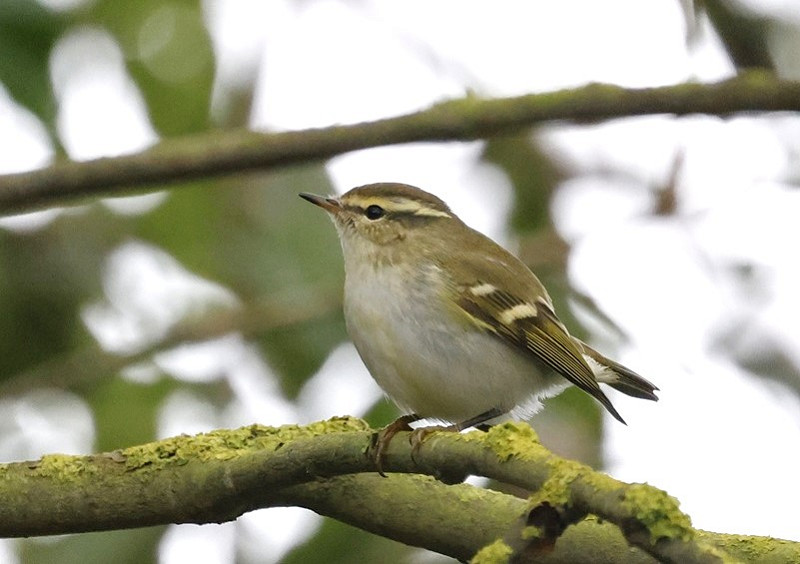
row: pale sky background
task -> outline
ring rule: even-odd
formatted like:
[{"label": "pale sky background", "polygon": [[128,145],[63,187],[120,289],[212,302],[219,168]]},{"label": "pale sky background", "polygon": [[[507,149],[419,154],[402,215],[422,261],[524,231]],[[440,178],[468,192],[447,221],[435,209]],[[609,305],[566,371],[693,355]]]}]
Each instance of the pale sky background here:
[{"label": "pale sky background", "polygon": [[[697,527],[720,532],[769,535],[800,541],[795,512],[800,505],[800,448],[800,402],[787,389],[749,377],[713,348],[710,336],[740,319],[759,323],[739,327],[743,336],[762,331],[787,344],[800,363],[800,270],[796,247],[800,237],[800,195],[783,184],[781,178],[798,176],[800,118],[786,117],[645,117],[579,127],[565,125],[544,128],[539,136],[578,173],[559,191],[552,207],[558,230],[573,246],[569,267],[572,284],[589,294],[634,340],[616,356],[661,387],[658,404],[612,395],[629,426],[606,424],[609,473],[624,481],[647,481],[677,497]],[[370,120],[424,108],[438,100],[464,95],[464,83],[484,97],[546,91],[600,81],[638,87],[731,77],[733,69],[707,25],[700,28],[695,46],[687,48],[685,16],[676,0],[569,0],[560,2],[376,1],[210,0],[204,3],[218,59],[217,103],[228,84],[257,72],[257,94],[251,125],[256,129],[284,130]],[[305,422],[344,413],[362,414],[380,394],[350,345],[337,348],[300,397],[300,408],[281,399],[259,353],[243,339],[234,336],[158,356],[159,366],[181,378],[200,380],[226,375],[238,398],[222,411],[188,394],[174,394],[161,411],[160,436],[247,424]],[[52,58],[52,77],[60,102],[59,129],[72,158],[87,159],[140,150],[157,140],[133,82],[125,75],[121,53],[111,37],[101,29],[84,29],[64,36]],[[338,191],[375,180],[408,182],[440,195],[468,223],[514,249],[514,238],[503,230],[512,194],[503,173],[476,160],[483,145],[478,143],[418,144],[361,151],[334,158],[326,165]],[[82,319],[106,348],[121,350],[158,337],[192,300],[236,301],[227,289],[197,278],[160,249],[132,241],[109,257],[105,302],[86,305]],[[299,509],[259,511],[222,526],[172,526],[161,544],[161,562],[231,562],[237,546],[243,554],[279,554],[313,529],[318,517]],[[0,439],[2,459],[37,457],[46,452],[90,452],[93,439],[91,412],[81,399],[67,392],[38,391],[16,400],[0,400],[0,423],[14,427],[14,420],[38,421]],[[51,155],[42,127],[0,88],[0,173],[46,165]],[[683,220],[643,218],[649,196],[640,183],[614,184],[596,172],[602,166],[630,171],[638,180],[664,184],[678,154],[685,160],[677,182]],[[753,303],[720,273],[724,264],[751,260],[765,267],[767,299]],[[160,203],[160,194],[109,202],[123,213],[140,213]],[[55,216],[53,211],[0,221],[8,229],[35,229]],[[800,20],[800,2],[757,2],[795,21]],[[15,562],[10,541],[0,542],[0,562]],[[180,14],[164,13],[162,34]],[[130,378],[149,378],[147,368],[130,371]]]}]

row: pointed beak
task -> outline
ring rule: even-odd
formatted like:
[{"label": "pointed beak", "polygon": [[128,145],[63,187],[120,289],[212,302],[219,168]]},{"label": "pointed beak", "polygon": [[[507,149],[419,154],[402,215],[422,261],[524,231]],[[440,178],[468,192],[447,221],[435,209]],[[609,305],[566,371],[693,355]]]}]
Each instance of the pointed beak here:
[{"label": "pointed beak", "polygon": [[313,194],[305,193],[300,193],[299,196],[304,199],[322,208],[326,211],[334,214],[338,212],[342,209],[340,202],[337,199],[325,197]]}]

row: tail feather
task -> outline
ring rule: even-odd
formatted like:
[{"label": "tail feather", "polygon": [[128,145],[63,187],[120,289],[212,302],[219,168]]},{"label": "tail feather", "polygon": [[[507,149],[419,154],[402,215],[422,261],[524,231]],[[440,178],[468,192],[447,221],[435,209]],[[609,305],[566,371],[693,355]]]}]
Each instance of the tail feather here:
[{"label": "tail feather", "polygon": [[595,371],[598,382],[605,383],[621,392],[633,397],[657,401],[658,398],[654,392],[659,390],[656,386],[635,372],[620,364],[608,358],[582,342],[578,341],[587,360]]}]

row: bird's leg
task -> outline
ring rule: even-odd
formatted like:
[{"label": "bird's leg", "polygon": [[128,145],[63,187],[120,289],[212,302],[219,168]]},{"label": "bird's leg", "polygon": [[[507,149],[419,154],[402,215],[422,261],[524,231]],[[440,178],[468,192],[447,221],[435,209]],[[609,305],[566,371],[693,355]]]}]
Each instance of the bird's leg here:
[{"label": "bird's leg", "polygon": [[480,414],[454,426],[456,431],[460,431],[472,427],[486,427],[485,422],[502,415],[507,412],[495,407],[481,414]]},{"label": "bird's leg", "polygon": [[506,413],[498,408],[493,408],[460,423],[447,426],[437,426],[421,427],[413,430],[409,439],[412,446],[411,458],[415,461],[415,456],[418,452],[425,438],[430,434],[437,431],[454,432],[458,432],[471,427],[476,427],[483,431],[487,430],[489,426],[483,424],[488,421]]},{"label": "bird's leg", "polygon": [[383,458],[388,447],[392,439],[398,432],[405,431],[413,431],[409,424],[422,418],[418,415],[413,413],[401,416],[391,423],[373,435],[372,439],[373,457],[378,473],[383,477],[387,477],[382,469]]}]

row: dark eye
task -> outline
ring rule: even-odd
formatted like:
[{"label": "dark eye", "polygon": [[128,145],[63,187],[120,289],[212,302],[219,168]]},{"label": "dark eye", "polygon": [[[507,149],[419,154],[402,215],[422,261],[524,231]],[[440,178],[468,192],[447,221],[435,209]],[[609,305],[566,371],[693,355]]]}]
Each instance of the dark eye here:
[{"label": "dark eye", "polygon": [[366,208],[365,213],[366,217],[371,220],[375,220],[379,219],[385,215],[385,210],[381,207],[377,205],[371,205]]}]

